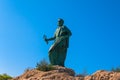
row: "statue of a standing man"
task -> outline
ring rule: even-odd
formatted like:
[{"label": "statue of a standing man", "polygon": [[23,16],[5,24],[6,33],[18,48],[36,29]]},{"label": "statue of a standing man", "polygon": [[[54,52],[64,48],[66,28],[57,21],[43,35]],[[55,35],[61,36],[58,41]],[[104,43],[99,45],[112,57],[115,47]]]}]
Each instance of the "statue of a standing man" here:
[{"label": "statue of a standing man", "polygon": [[48,39],[46,37],[44,38],[47,43],[48,43],[48,41],[54,40],[54,42],[52,46],[50,47],[49,52],[49,59],[51,64],[54,65],[64,66],[65,58],[66,60],[67,49],[69,46],[69,38],[72,34],[70,30],[65,26],[62,24],[64,24],[64,20],[59,18],[58,21],[58,28],[57,28],[53,37]]}]

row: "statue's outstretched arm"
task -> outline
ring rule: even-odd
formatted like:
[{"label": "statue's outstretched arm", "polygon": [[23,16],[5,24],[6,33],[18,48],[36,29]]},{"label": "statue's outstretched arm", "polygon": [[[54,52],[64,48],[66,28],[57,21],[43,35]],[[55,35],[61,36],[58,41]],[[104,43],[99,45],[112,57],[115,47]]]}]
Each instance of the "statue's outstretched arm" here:
[{"label": "statue's outstretched arm", "polygon": [[48,45],[48,41],[54,40],[55,38],[55,36],[50,38],[49,37],[48,39],[46,35],[43,35],[43,38]]},{"label": "statue's outstretched arm", "polygon": [[47,41],[55,40],[55,37],[50,37],[52,38],[47,39]]}]

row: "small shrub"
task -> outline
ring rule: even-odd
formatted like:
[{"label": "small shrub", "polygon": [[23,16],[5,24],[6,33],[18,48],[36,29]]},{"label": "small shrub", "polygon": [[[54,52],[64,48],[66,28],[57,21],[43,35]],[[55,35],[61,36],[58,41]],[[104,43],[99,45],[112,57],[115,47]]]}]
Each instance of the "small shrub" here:
[{"label": "small shrub", "polygon": [[77,74],[76,77],[86,77],[82,74]]},{"label": "small shrub", "polygon": [[26,72],[31,70],[34,69],[29,67],[25,69],[24,72]]},{"label": "small shrub", "polygon": [[88,75],[87,70],[85,68],[82,73],[76,75],[76,77],[84,77]]},{"label": "small shrub", "polygon": [[0,74],[0,80],[8,80],[12,79],[12,77],[6,74],[6,73],[4,74]]},{"label": "small shrub", "polygon": [[37,62],[36,69],[42,71],[48,71],[56,69],[51,65],[49,64],[48,63],[46,60],[44,60],[40,61],[38,64]]},{"label": "small shrub", "polygon": [[111,71],[118,72],[120,72],[120,67],[115,67],[117,68],[112,68]]}]

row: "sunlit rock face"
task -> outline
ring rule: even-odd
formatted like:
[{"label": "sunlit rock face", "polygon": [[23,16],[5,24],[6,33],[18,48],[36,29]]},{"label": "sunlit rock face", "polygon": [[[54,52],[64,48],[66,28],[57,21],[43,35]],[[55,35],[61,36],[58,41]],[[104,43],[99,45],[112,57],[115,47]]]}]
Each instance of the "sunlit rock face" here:
[{"label": "sunlit rock face", "polygon": [[120,80],[120,73],[118,72],[110,72],[103,70],[96,71],[96,72],[91,75],[84,76],[80,75],[82,76],[75,76],[75,72],[71,69],[64,67],[58,66],[54,66],[54,70],[48,71],[41,71],[34,69],[25,71],[23,74],[11,80]]}]

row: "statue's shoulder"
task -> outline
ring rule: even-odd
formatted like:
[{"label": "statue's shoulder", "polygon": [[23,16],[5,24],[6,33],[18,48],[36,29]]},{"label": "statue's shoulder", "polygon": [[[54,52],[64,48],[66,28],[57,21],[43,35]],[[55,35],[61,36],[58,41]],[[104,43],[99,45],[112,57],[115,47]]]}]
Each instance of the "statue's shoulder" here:
[{"label": "statue's shoulder", "polygon": [[64,28],[67,28],[67,26],[65,25],[61,26]]},{"label": "statue's shoulder", "polygon": [[63,26],[65,31],[67,31],[71,36],[72,34],[68,27],[67,26]]},{"label": "statue's shoulder", "polygon": [[64,29],[68,29],[67,26],[64,25],[62,26]]},{"label": "statue's shoulder", "polygon": [[68,31],[70,31],[67,26],[64,25],[63,28]]}]

